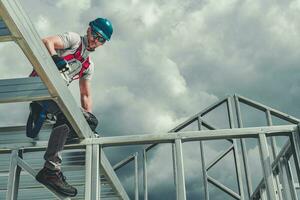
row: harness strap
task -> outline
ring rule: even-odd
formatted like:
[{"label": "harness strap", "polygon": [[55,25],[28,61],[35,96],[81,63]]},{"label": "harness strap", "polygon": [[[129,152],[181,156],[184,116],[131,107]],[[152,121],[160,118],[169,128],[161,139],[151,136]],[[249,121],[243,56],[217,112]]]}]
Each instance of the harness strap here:
[{"label": "harness strap", "polygon": [[[88,69],[90,65],[90,59],[89,55],[86,59],[83,58],[82,53],[82,45],[83,47],[82,41],[79,46],[73,54],[69,54],[63,57],[67,62],[72,60],[75,59],[81,62],[82,68],[81,66],[80,72],[73,77],[72,76],[72,80],[75,80],[80,78],[83,77],[84,71]],[[31,77],[35,77],[38,76],[38,75],[34,69],[29,76]]]},{"label": "harness strap", "polygon": [[[35,138],[38,136],[40,129],[41,129],[44,122],[45,121],[48,108],[48,102],[43,102],[42,101],[41,110],[37,109],[34,104],[38,104],[34,102],[30,104],[30,106],[31,110],[27,121],[26,128],[26,133],[27,137],[34,138]],[[38,113],[38,118],[37,116],[36,120],[34,115],[37,115]]]}]

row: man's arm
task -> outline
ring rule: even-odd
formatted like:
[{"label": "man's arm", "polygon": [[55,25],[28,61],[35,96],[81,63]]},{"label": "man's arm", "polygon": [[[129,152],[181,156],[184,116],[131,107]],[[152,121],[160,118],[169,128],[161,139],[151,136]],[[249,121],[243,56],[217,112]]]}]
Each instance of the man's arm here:
[{"label": "man's arm", "polygon": [[57,54],[56,49],[63,49],[64,47],[64,46],[63,42],[59,36],[51,36],[47,37],[43,39],[42,40],[49,52],[51,56],[55,55]]},{"label": "man's arm", "polygon": [[79,82],[80,92],[81,104],[82,108],[89,112],[93,111],[92,110],[92,101],[91,92],[90,81],[82,78]]}]

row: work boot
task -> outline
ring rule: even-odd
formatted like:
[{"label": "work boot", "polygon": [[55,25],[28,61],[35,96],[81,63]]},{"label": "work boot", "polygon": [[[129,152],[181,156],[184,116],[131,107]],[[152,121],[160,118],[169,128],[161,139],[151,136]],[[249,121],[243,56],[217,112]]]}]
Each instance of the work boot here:
[{"label": "work boot", "polygon": [[58,193],[64,196],[66,196],[73,197],[77,195],[77,189],[70,185],[66,182],[66,178],[61,171],[57,170],[51,170],[47,168],[44,167],[42,170],[40,170],[36,177],[36,180],[46,186],[48,186],[53,189]]}]

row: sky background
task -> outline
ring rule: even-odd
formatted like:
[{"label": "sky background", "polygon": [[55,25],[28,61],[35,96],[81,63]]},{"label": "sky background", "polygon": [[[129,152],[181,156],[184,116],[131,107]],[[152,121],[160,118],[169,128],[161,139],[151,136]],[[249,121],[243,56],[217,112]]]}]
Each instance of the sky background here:
[{"label": "sky background", "polygon": [[[111,20],[114,27],[114,32],[111,40],[91,55],[95,65],[95,74],[92,81],[93,113],[100,118],[100,131],[103,136],[109,136],[133,134],[144,134],[154,132],[166,132],[196,113],[225,96],[237,93],[299,118],[300,114],[300,75],[299,71],[300,45],[300,1],[290,0],[280,1],[262,0],[150,0],[146,1],[136,0],[113,0],[107,1],[89,0],[48,0],[19,0],[37,29],[41,37],[71,31],[84,35],[90,21],[98,17],[105,17]],[[31,71],[31,65],[13,43],[5,43],[0,45],[1,78],[26,77]],[[187,184],[189,199],[198,199],[201,194],[201,188],[199,180],[195,174],[200,176],[199,163],[193,153],[196,144],[184,146],[188,158],[186,162],[189,180]],[[172,183],[171,161],[165,158],[170,156],[169,146],[157,148],[150,159],[150,173],[154,174],[160,169],[159,182]],[[1,105],[2,119],[1,125],[24,124],[27,116],[28,103]],[[155,178],[148,186],[159,196],[152,195],[152,199],[159,199],[160,193],[169,194],[174,188],[160,185]],[[140,147],[107,150],[114,163]],[[73,83],[70,89],[79,104],[78,83]],[[209,153],[212,157],[218,144],[206,145]],[[259,166],[259,160],[255,155],[256,150],[253,146],[251,160]],[[230,169],[231,161],[224,161],[223,165]],[[234,176],[222,180],[232,180],[227,183],[233,185]],[[124,175],[127,186],[132,181]],[[174,197],[166,195],[166,200]],[[161,168],[164,162],[167,167]]]}]

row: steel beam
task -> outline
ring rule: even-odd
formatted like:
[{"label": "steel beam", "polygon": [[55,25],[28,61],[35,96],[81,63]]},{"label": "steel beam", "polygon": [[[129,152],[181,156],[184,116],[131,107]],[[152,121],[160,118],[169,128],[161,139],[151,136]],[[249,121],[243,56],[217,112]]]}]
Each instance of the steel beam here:
[{"label": "steel beam", "polygon": [[224,151],[212,161],[207,165],[206,169],[207,171],[209,170],[223,158],[230,152],[234,149],[233,145],[232,145],[228,148],[226,148],[228,149]]},{"label": "steel beam", "polygon": [[227,187],[225,186],[221,183],[209,176],[208,177],[208,181],[215,186],[226,193],[227,194],[234,198],[234,199],[239,200],[241,199],[241,196]]},{"label": "steel beam", "polygon": [[0,103],[8,103],[19,102],[43,100],[51,99],[51,97],[47,89],[42,81],[38,78],[20,78],[16,79],[4,79],[0,80]]},{"label": "steel beam", "polygon": [[101,165],[103,169],[103,173],[112,184],[113,189],[117,192],[121,199],[125,200],[129,200],[129,198],[121,183],[112,167],[111,166],[105,154],[102,149],[101,154]]},{"label": "steel beam", "polygon": [[261,127],[256,127],[236,129],[207,130],[197,131],[191,131],[171,133],[157,133],[138,135],[119,136],[111,137],[105,137],[90,139],[89,138],[82,141],[82,144],[100,144],[105,147],[112,146],[120,146],[144,144],[155,143],[172,143],[176,139],[180,139],[184,142],[206,140],[212,140],[234,138],[257,138],[258,134],[265,134],[269,136],[287,136],[298,127],[295,125],[281,125],[283,126]]},{"label": "steel beam", "polygon": [[272,115],[277,117],[281,119],[289,122],[294,124],[298,124],[300,121],[300,120],[287,114],[272,108],[264,105],[255,101],[249,99],[240,95],[235,95],[239,100],[239,101],[244,103],[255,108],[260,110],[264,112],[267,110],[269,110]]},{"label": "steel beam", "polygon": [[123,160],[119,162],[113,166],[113,169],[116,171],[130,162],[135,159],[135,155],[131,155],[127,158],[126,158]]},{"label": "steel beam", "polygon": [[[281,125],[283,126],[262,127],[258,127],[235,129],[209,130],[195,131],[190,131],[174,133],[158,133],[138,135],[118,136],[111,137],[91,138],[84,139],[75,144],[66,145],[67,148],[73,148],[82,147],[89,144],[99,144],[104,147],[113,146],[118,146],[137,145],[141,144],[162,143],[172,143],[176,139],[180,139],[183,141],[181,142],[212,140],[234,138],[256,138],[260,134],[265,134],[269,136],[289,136],[291,132],[295,131],[298,127],[295,125]],[[0,152],[9,150],[14,149],[23,148],[32,149],[33,152],[35,148],[38,149],[45,149],[47,146],[47,141],[37,141],[29,140],[28,142],[13,144],[10,143],[6,144],[1,144],[0,140]]]}]

